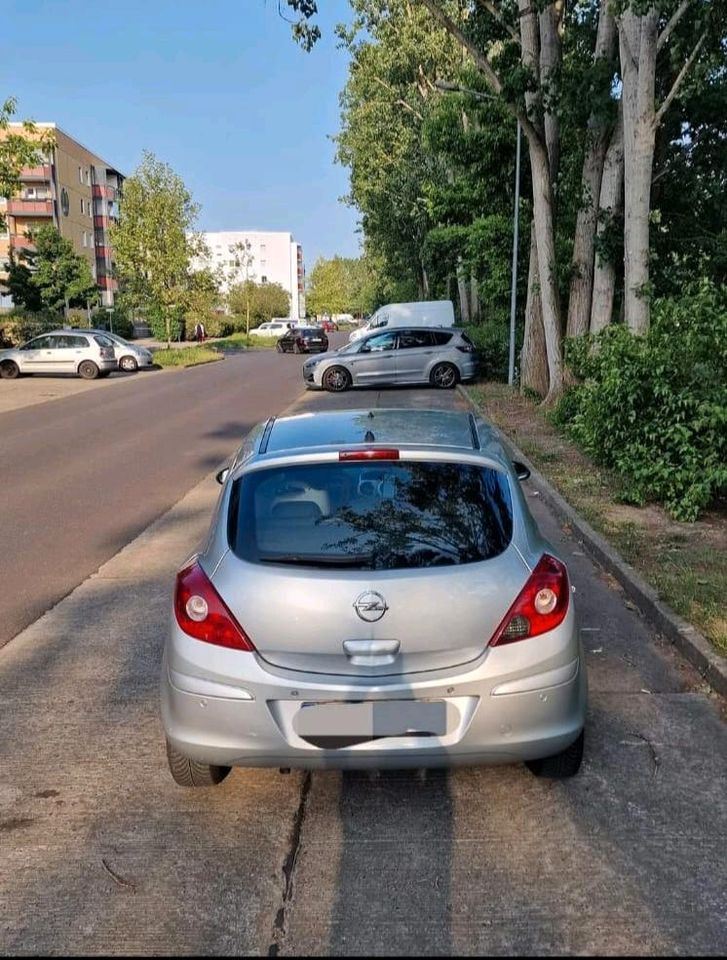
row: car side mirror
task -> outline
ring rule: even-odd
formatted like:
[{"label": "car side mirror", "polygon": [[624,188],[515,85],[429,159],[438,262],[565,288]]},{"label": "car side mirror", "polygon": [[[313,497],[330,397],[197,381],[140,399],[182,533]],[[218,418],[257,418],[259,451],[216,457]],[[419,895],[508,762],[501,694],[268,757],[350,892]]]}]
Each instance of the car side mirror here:
[{"label": "car side mirror", "polygon": [[222,485],[224,484],[230,472],[230,467],[225,467],[219,471],[216,475],[216,479],[219,484]]},{"label": "car side mirror", "polygon": [[515,470],[518,480],[523,481],[528,479],[531,475],[531,471],[526,465],[519,461],[513,461],[513,466]]}]

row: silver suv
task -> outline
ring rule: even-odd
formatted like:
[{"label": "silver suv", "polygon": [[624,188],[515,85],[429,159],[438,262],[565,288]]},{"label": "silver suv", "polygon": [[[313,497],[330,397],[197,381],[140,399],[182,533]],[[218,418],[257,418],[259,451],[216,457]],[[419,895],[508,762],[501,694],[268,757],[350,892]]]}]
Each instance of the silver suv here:
[{"label": "silver suv", "polygon": [[303,365],[303,378],[307,387],[325,389],[332,392],[342,392],[354,386],[376,388],[381,385],[427,383],[440,388],[453,388],[458,382],[472,379],[476,373],[476,348],[465,333],[455,328],[409,327],[370,334],[346,345],[339,350],[325,353],[305,361]]},{"label": "silver suv", "polygon": [[34,338],[19,347],[0,351],[0,376],[5,379],[14,379],[21,375],[38,374],[74,374],[86,379],[108,376],[112,371],[117,369],[117,361],[112,340],[102,332],[58,329]]},{"label": "silver suv", "polygon": [[269,420],[255,428],[219,479],[223,486],[206,545],[178,573],[162,671],[162,714],[170,769],[176,782],[188,786],[217,784],[233,766],[320,768],[422,767],[525,761],[536,775],[569,776],[581,765],[586,705],[586,675],[567,570],[553,546],[543,539],[530,515],[519,481],[528,471],[513,464],[486,423],[463,413],[390,409],[309,414]]}]

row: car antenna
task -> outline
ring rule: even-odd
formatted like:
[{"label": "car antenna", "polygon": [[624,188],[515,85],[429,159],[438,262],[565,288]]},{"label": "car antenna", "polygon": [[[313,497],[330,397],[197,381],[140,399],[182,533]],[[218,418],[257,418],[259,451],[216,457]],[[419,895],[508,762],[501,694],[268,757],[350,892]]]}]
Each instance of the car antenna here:
[{"label": "car antenna", "polygon": [[372,443],[375,442],[375,437],[372,431],[368,430],[365,435],[364,438],[364,442],[368,443]]}]

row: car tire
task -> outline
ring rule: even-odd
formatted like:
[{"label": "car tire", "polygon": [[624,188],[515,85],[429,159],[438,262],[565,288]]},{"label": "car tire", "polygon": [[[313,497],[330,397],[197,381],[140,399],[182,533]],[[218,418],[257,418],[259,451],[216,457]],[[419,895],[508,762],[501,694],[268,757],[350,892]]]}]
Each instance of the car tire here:
[{"label": "car tire", "polygon": [[88,380],[92,380],[97,378],[100,372],[98,367],[94,362],[87,360],[80,362],[78,369],[78,375],[82,378]]},{"label": "car tire", "polygon": [[282,353],[284,352],[284,348],[282,347],[280,343],[276,343],[276,348],[275,348],[278,353]]},{"label": "car tire", "polygon": [[300,348],[297,342],[296,341],[293,345],[293,353],[298,354],[302,353],[301,352]]},{"label": "car tire", "polygon": [[7,360],[0,363],[0,377],[4,379],[17,379],[20,375],[20,368],[13,360]]},{"label": "car tire", "polygon": [[459,380],[457,368],[452,363],[438,363],[432,370],[430,376],[430,381],[432,385],[440,389],[453,389]]},{"label": "car tire", "polygon": [[563,779],[571,777],[578,773],[582,761],[584,746],[584,731],[582,730],[577,739],[568,747],[564,750],[551,756],[526,762],[526,766],[535,776],[552,779]]},{"label": "car tire", "polygon": [[136,372],[138,369],[138,364],[135,358],[131,356],[124,356],[119,361],[119,369],[125,372]]},{"label": "car tire", "polygon": [[343,392],[350,388],[352,381],[349,371],[342,367],[338,366],[334,366],[327,369],[322,376],[322,384],[325,390],[329,392]]},{"label": "car tire", "polygon": [[203,764],[192,760],[179,753],[167,740],[166,749],[169,769],[174,780],[178,785],[186,787],[204,787],[215,786],[224,780],[230,772],[231,767]]}]

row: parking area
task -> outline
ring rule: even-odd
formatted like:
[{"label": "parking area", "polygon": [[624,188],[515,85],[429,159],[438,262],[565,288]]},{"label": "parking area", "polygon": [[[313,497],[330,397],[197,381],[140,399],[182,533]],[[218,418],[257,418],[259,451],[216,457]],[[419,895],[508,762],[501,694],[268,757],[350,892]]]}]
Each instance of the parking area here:
[{"label": "parking area", "polygon": [[41,374],[23,377],[13,380],[0,380],[0,414],[47,402],[70,397],[90,391],[110,389],[138,375],[147,376],[162,372],[155,370],[147,370],[136,373],[112,372],[107,379],[99,380],[87,380],[71,375],[47,375]]},{"label": "parking area", "polygon": [[[642,618],[542,504],[532,481],[525,484],[528,501],[543,530],[568,560],[581,620],[591,695],[585,759],[579,775],[566,783],[537,780],[522,766],[423,772],[281,774],[276,771],[236,770],[217,788],[189,792],[175,786],[167,772],[158,712],[158,674],[175,570],[203,536],[219,490],[210,475],[74,592],[0,651],[0,766],[0,825],[5,865],[0,875],[0,932],[7,953],[386,955],[723,954],[727,945],[727,742],[720,701]],[[389,406],[450,409],[464,402],[455,391],[397,390],[303,395],[294,411]]]}]

